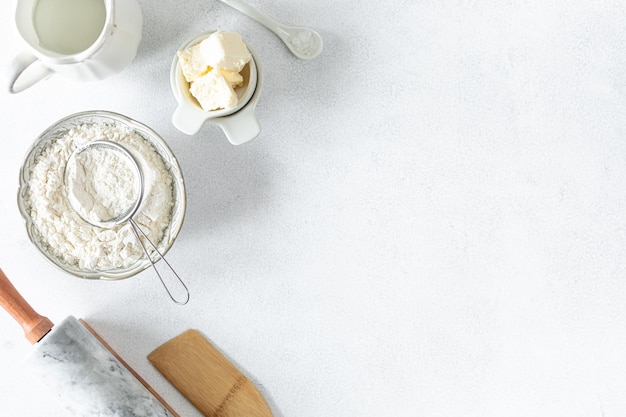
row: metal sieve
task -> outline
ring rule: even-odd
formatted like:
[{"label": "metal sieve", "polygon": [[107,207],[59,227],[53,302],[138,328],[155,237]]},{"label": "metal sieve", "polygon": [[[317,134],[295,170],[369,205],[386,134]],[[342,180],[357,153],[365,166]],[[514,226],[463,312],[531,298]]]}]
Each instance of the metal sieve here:
[{"label": "metal sieve", "polygon": [[[144,196],[144,176],[139,163],[129,150],[118,143],[106,140],[95,140],[84,144],[76,148],[69,157],[65,166],[64,179],[69,204],[84,221],[96,227],[103,228],[111,228],[128,222],[145,254],[169,296],[175,303],[185,305],[189,299],[189,292],[187,287],[174,269],[133,218],[140,206]],[[85,165],[99,156],[100,160],[112,165],[116,171],[121,174],[115,178],[108,178],[103,182],[93,182],[92,167]],[[153,250],[164,263],[171,276],[163,277],[141,237],[141,235]],[[112,191],[118,191],[126,192],[123,200],[115,208],[101,202],[109,200]],[[82,188],[77,189],[76,184],[71,182],[71,178],[82,178]],[[178,287],[181,298],[175,297],[172,290],[172,283]]]}]

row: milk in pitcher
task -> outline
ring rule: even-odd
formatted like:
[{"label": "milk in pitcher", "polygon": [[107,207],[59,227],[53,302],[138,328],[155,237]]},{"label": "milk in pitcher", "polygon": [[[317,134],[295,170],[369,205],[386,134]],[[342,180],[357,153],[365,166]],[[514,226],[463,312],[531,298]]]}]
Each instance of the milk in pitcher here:
[{"label": "milk in pitcher", "polygon": [[84,51],[95,42],[102,31],[106,20],[106,9],[104,0],[37,0],[34,10],[33,21],[38,38],[40,46],[56,53],[70,55]]}]

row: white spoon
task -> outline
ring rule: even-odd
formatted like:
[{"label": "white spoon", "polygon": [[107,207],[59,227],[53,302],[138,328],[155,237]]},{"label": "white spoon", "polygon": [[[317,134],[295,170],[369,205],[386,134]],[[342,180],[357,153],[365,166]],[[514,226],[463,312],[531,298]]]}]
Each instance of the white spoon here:
[{"label": "white spoon", "polygon": [[312,59],[318,56],[322,52],[323,42],[321,36],[316,32],[308,28],[289,26],[279,23],[272,19],[240,0],[220,0],[224,3],[240,11],[265,26],[277,35],[286,45],[295,56],[301,59]]}]

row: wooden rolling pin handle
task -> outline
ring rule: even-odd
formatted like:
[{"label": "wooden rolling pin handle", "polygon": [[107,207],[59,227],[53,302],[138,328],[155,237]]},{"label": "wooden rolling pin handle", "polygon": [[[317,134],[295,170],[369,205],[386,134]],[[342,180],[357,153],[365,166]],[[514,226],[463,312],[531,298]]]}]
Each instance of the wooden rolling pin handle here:
[{"label": "wooden rolling pin handle", "polygon": [[37,313],[28,303],[15,288],[0,268],[0,304],[20,325],[24,331],[25,336],[32,345],[37,342],[47,334],[54,325],[48,318]]}]

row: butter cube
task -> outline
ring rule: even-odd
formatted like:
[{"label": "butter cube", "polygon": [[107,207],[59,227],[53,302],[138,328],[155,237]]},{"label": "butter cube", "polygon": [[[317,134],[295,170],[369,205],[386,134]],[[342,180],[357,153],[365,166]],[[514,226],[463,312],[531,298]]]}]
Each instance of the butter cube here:
[{"label": "butter cube", "polygon": [[211,68],[205,61],[200,51],[200,44],[197,44],[178,52],[179,61],[183,75],[188,82],[192,82],[208,72]]},{"label": "butter cube", "polygon": [[238,33],[217,31],[213,33],[200,43],[200,51],[204,61],[208,65],[214,68],[219,68],[234,72],[240,72],[243,68],[251,59],[251,55],[241,37]]},{"label": "butter cube", "polygon": [[205,111],[211,111],[221,109],[227,109],[235,107],[238,101],[238,97],[230,83],[220,70],[214,69],[197,79],[191,84],[190,91]]},{"label": "butter cube", "polygon": [[242,85],[243,83],[243,77],[239,72],[229,71],[224,69],[220,69],[220,71],[224,77],[232,87],[236,87]]}]

